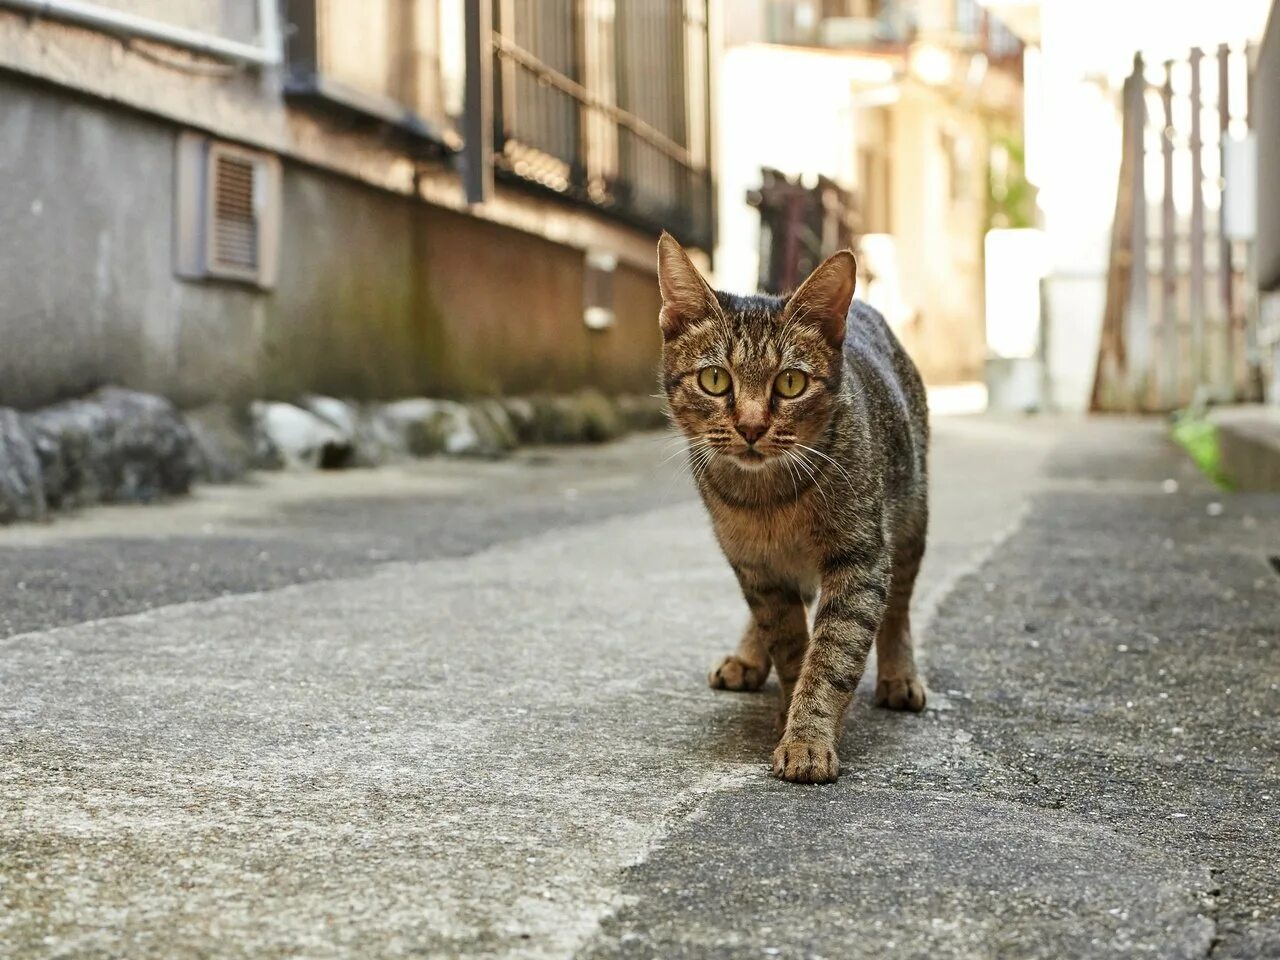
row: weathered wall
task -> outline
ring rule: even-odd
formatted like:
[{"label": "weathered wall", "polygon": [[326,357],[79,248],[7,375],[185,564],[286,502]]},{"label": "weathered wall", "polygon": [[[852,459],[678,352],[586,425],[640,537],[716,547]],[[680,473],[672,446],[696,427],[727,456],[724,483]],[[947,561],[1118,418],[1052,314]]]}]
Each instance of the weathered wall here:
[{"label": "weathered wall", "polygon": [[[949,102],[943,95],[918,85],[909,85],[891,111],[891,229],[896,241],[903,294],[918,315],[898,332],[928,383],[942,383],[982,379],[986,351],[983,247],[988,139],[981,119]],[[966,177],[954,184],[946,150],[942,147],[944,131],[968,139],[970,163]]]},{"label": "weathered wall", "polygon": [[174,390],[188,373],[232,391],[252,380],[252,339],[259,297],[239,287],[208,289],[175,281],[171,265],[172,193],[174,131],[125,112],[105,110],[45,88],[0,76],[0,255],[0,404],[35,405],[87,390],[108,380],[148,389]]},{"label": "weathered wall", "polygon": [[1277,187],[1276,171],[1280,169],[1280,4],[1272,9],[1258,52],[1253,76],[1254,124],[1257,139],[1258,203],[1257,269],[1259,289],[1272,292],[1280,291],[1280,191]]},{"label": "weathered wall", "polygon": [[[110,35],[41,18],[35,18],[0,7],[0,71],[54,86],[70,97],[76,93],[99,102],[112,102],[173,125],[188,127],[408,197],[416,196],[435,205],[581,249],[598,248],[614,250],[622,261],[647,272],[653,261],[654,239],[582,206],[547,203],[546,197],[524,188],[498,182],[490,199],[477,207],[467,206],[457,171],[446,166],[413,160],[404,144],[344,115],[290,106],[282,96],[279,70],[189,73],[158,62]],[[226,13],[225,34],[240,39],[249,38],[238,18],[249,16],[256,4],[238,0],[112,0],[131,9],[147,9],[218,32],[213,23],[219,3]]]},{"label": "weathered wall", "polygon": [[656,284],[647,272],[620,265],[617,276],[618,323],[610,331],[589,331],[582,323],[582,251],[297,164],[285,163],[280,277],[276,290],[266,293],[226,282],[191,283],[174,277],[172,258],[174,150],[178,127],[8,75],[0,79],[0,350],[0,404],[31,407],[111,382],[167,394],[182,403],[316,391],[354,397],[569,390],[592,384],[608,391],[649,390],[658,350]]},{"label": "weathered wall", "polygon": [[150,0],[93,0],[99,5],[140,17],[151,19],[168,24],[244,42],[252,42],[257,35],[256,4],[241,0]]},{"label": "weathered wall", "polygon": [[577,250],[514,231],[501,229],[450,211],[427,207],[420,237],[422,261],[431,283],[426,296],[447,322],[443,325],[438,368],[441,388],[447,393],[565,391],[593,385],[608,392],[649,391],[653,387],[660,341],[656,320],[660,303],[654,277],[620,265],[614,279],[618,319],[609,331],[591,331],[582,323],[584,258]]},{"label": "weathered wall", "polygon": [[444,322],[425,294],[431,280],[419,257],[423,205],[334,176],[290,165],[285,165],[279,283],[266,297],[258,360],[257,394],[283,399],[308,391],[352,397],[381,397],[437,392],[434,343]]}]

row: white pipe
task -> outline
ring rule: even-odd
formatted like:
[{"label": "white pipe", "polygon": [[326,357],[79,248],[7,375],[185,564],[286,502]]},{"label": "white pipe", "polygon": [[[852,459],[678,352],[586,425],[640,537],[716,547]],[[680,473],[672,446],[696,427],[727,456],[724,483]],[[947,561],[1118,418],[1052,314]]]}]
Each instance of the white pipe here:
[{"label": "white pipe", "polygon": [[113,34],[159,42],[224,60],[264,67],[277,66],[282,62],[275,0],[258,0],[260,45],[248,44],[111,9],[83,0],[0,0],[0,8],[11,8],[38,17],[46,17],[89,27]]},{"label": "white pipe", "polygon": [[283,48],[278,5],[277,0],[258,0],[258,42],[261,49],[270,59],[267,65],[280,65],[283,61]]}]

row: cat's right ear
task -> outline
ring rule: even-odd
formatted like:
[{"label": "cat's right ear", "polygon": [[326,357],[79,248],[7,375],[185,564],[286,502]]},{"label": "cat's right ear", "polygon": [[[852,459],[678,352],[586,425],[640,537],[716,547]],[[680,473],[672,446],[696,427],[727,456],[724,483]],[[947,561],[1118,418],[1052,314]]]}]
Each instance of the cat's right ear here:
[{"label": "cat's right ear", "polygon": [[789,299],[787,309],[788,316],[818,329],[833,348],[839,350],[845,338],[847,314],[854,296],[857,270],[856,261],[852,252],[846,249],[836,252],[816,268]]},{"label": "cat's right ear", "polygon": [[658,244],[658,278],[662,304],[658,320],[665,341],[676,337],[690,325],[712,314],[718,313],[719,307],[714,293],[679,243],[664,230]]}]

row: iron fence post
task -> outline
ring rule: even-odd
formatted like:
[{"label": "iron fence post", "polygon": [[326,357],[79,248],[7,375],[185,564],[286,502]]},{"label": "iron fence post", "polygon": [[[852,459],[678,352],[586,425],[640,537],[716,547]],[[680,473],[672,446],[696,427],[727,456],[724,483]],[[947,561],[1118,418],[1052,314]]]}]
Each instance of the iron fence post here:
[{"label": "iron fence post", "polygon": [[493,158],[492,13],[490,0],[465,0],[465,54],[466,72],[463,132],[464,138],[463,161],[463,178],[466,198],[469,203],[480,203],[488,200],[493,188]]}]

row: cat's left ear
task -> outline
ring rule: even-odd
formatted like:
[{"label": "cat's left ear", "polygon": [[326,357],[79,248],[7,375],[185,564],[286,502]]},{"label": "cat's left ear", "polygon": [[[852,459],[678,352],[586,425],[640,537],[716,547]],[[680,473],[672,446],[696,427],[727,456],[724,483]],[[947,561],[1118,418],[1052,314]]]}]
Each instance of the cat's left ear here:
[{"label": "cat's left ear", "polygon": [[817,327],[831,346],[839,350],[845,338],[846,319],[854,294],[856,283],[856,259],[848,249],[835,253],[818,266],[788,300],[785,317]]},{"label": "cat's left ear", "polygon": [[669,233],[663,231],[658,246],[658,276],[662,305],[659,321],[664,340],[672,340],[688,327],[707,317],[716,315],[719,311],[715,294],[681,246]]}]

